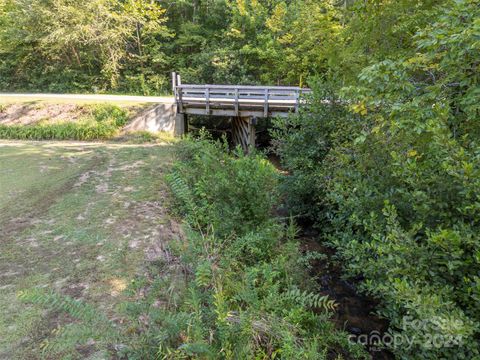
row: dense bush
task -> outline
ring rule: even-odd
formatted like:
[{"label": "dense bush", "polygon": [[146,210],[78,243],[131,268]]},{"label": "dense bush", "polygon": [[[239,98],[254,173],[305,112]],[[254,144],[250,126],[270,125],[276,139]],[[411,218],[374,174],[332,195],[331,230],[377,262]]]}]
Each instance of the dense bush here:
[{"label": "dense bush", "polygon": [[119,129],[125,125],[128,120],[128,112],[124,109],[111,105],[94,105],[85,108],[87,114],[83,118],[76,121],[54,122],[40,122],[29,125],[0,125],[0,138],[7,139],[36,140],[95,140],[108,139],[118,134]]},{"label": "dense bush", "polygon": [[335,305],[328,297],[320,295],[307,274],[308,258],[302,255],[295,237],[296,231],[294,224],[286,225],[272,217],[272,209],[278,201],[276,170],[260,155],[245,156],[240,152],[229,156],[224,143],[202,139],[179,144],[178,161],[168,179],[180,211],[188,221],[187,238],[170,247],[179,257],[186,276],[184,287],[179,284],[178,274],[174,281],[165,276],[167,269],[160,268],[150,298],[165,305],[155,308],[147,307],[140,302],[130,305],[130,311],[140,313],[149,308],[149,319],[155,319],[149,329],[143,345],[129,351],[128,358],[148,358],[153,352],[170,359],[198,358],[239,359],[269,358],[290,359],[325,359],[336,354],[353,358],[366,358],[361,349],[349,343],[346,334],[334,330],[334,325],[328,319]]},{"label": "dense bush", "polygon": [[178,151],[180,162],[170,180],[174,190],[184,189],[187,193],[176,191],[176,197],[185,199],[183,205],[188,207],[187,215],[192,213],[199,228],[207,229],[221,237],[228,237],[230,233],[241,235],[256,228],[261,224],[265,224],[271,217],[271,212],[278,199],[277,179],[274,168],[266,159],[259,155],[247,157],[236,151],[236,157],[230,156],[228,152],[228,144],[205,141],[191,141],[184,144]]},{"label": "dense bush", "polygon": [[[439,8],[435,13],[436,21],[414,35],[418,53],[411,57],[385,61],[363,69],[356,86],[342,90],[344,108],[339,110],[330,103],[311,102],[313,115],[303,114],[284,123],[278,120],[279,131],[275,132],[277,148],[291,174],[287,180],[287,188],[298,204],[304,202],[304,208],[315,206],[315,213],[304,212],[317,222],[325,239],[335,246],[349,274],[364,276],[363,289],[382,300],[381,314],[391,320],[391,332],[403,336],[404,344],[393,349],[397,355],[407,358],[431,359],[446,358],[469,359],[479,357],[480,296],[480,123],[479,57],[480,7],[477,1],[457,1],[448,8]],[[413,342],[412,346],[405,346],[406,338]],[[308,197],[309,187],[314,196]]]},{"label": "dense bush", "polygon": [[312,83],[313,94],[306,99],[309,106],[301,108],[298,114],[290,116],[287,120],[279,119],[274,120],[274,127],[271,131],[273,148],[282,158],[283,166],[292,171],[283,179],[281,186],[286,197],[288,208],[296,214],[311,219],[315,218],[318,223],[322,223],[323,214],[322,210],[325,199],[325,183],[322,173],[323,169],[320,165],[325,159],[331,149],[353,140],[363,124],[357,115],[351,114],[345,106],[337,93],[338,86],[334,81],[317,80]]}]

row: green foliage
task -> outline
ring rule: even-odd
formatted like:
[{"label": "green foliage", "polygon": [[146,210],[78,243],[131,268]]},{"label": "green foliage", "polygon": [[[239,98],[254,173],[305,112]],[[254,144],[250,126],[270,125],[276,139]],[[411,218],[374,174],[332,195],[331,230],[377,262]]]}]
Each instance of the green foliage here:
[{"label": "green foliage", "polygon": [[[314,213],[303,212],[317,223],[323,235],[337,250],[349,274],[366,277],[361,289],[382,300],[381,314],[390,320],[390,331],[415,341],[411,347],[400,346],[393,349],[400,357],[424,359],[451,358],[475,358],[479,356],[478,335],[480,330],[479,285],[480,264],[479,161],[479,82],[478,61],[480,50],[478,38],[480,10],[479,1],[454,1],[447,7],[438,7],[430,14],[435,20],[416,32],[414,38],[415,52],[409,51],[407,56],[385,60],[364,69],[359,75],[357,84],[336,92],[342,94],[340,110],[331,104],[311,103],[312,116],[320,123],[316,125],[308,115],[300,114],[302,124],[291,118],[286,123],[276,122],[279,128],[274,134],[279,152],[290,173],[286,183],[289,195],[306,208],[314,207]],[[315,193],[309,199],[306,195],[308,187]],[[325,90],[317,91],[322,98]],[[434,335],[438,345],[432,344]]]},{"label": "green foliage", "polygon": [[120,107],[113,105],[106,104],[102,105],[94,105],[87,108],[94,120],[98,123],[109,123],[114,126],[118,128],[122,127],[127,124],[128,118],[128,112]]},{"label": "green foliage", "polygon": [[319,164],[321,164],[329,153],[330,149],[353,140],[363,125],[358,117],[349,113],[348,109],[343,105],[342,100],[336,93],[339,84],[331,80],[317,79],[312,82],[314,93],[306,99],[307,105],[301,109],[299,113],[286,118],[278,118],[273,121],[274,127],[271,131],[273,148],[282,158],[283,165],[291,171],[283,178],[282,185],[287,201],[288,208],[296,214],[311,218],[319,217],[316,222],[321,223],[323,215],[322,209],[325,198],[324,184],[326,179]]},{"label": "green foliage", "polygon": [[[363,275],[362,289],[383,301],[379,312],[391,321],[391,332],[416,339],[414,346],[393,349],[400,358],[474,358],[479,356],[480,293],[479,204],[480,171],[479,10],[479,0],[412,0],[340,1],[238,0],[128,1],[99,0],[75,3],[67,0],[0,0],[0,88],[60,91],[123,91],[150,94],[168,89],[168,71],[177,69],[188,82],[296,84],[310,83],[315,91],[303,112],[286,120],[275,120],[274,145],[288,171],[281,184],[290,210],[313,221],[326,241],[335,246],[350,276]],[[186,244],[178,244],[188,279],[183,289],[168,292],[169,307],[150,311],[157,323],[145,337],[145,355],[159,349],[167,357],[243,357],[322,358],[333,343],[342,342],[322,316],[311,313],[311,307],[330,308],[329,303],[305,282],[304,262],[292,235],[295,231],[272,218],[272,209],[280,198],[275,170],[260,156],[227,155],[226,145],[204,140],[187,142],[179,148],[179,162],[168,179],[178,204],[192,230]],[[96,110],[88,122],[77,124],[42,124],[22,129],[0,126],[0,135],[11,138],[106,138],[125,122],[121,115],[112,117]],[[462,340],[460,345],[432,347],[428,338],[434,333],[444,340]],[[405,326],[406,317],[423,326]],[[159,279],[158,294],[167,285]]]},{"label": "green foliage", "polygon": [[111,105],[93,105],[85,108],[87,115],[82,119],[76,121],[54,122],[43,121],[29,125],[0,125],[0,138],[7,139],[36,140],[94,140],[109,139],[118,134],[120,128],[124,126],[128,120],[128,112],[124,109]]},{"label": "green foliage", "polygon": [[84,123],[80,123],[64,122],[66,123],[50,124],[44,124],[24,126],[22,125],[0,125],[0,138],[7,139],[36,140],[87,140],[108,139],[117,133],[117,128],[112,126],[86,122]]},{"label": "green foliage", "polygon": [[343,12],[342,22],[346,25],[334,46],[333,55],[330,59],[329,67],[335,69],[337,76],[345,79],[346,84],[352,83],[356,84],[357,75],[364,67],[382,60],[414,55],[416,50],[414,36],[417,30],[426,26],[436,19],[438,6],[444,4],[451,4],[451,0],[398,0],[394,1],[384,0],[374,1],[345,1],[346,6]]},{"label": "green foliage", "polygon": [[302,304],[307,307],[312,308],[318,308],[331,311],[335,311],[336,305],[334,301],[328,298],[328,296],[322,296],[318,294],[310,293],[306,291],[302,292],[298,289],[293,289],[286,293],[285,297],[293,300]]},{"label": "green foliage", "polygon": [[110,0],[102,0],[73,2],[68,0],[50,0],[46,1],[34,0],[0,0],[0,52],[2,59],[0,63],[1,87],[11,89],[36,89],[60,92],[69,90],[84,91],[100,91],[123,88],[127,90],[147,94],[166,90],[164,80],[158,79],[158,72],[162,70],[164,56],[157,40],[168,38],[170,34],[165,25],[165,11],[155,2],[140,0],[121,2]]},{"label": "green foliage", "polygon": [[102,92],[109,91],[147,94],[164,93],[170,90],[169,73],[174,70],[179,72],[187,82],[205,83],[251,83],[305,85],[312,76],[333,73],[345,84],[354,83],[357,74],[364,67],[387,57],[395,57],[413,54],[413,34],[435,18],[434,6],[449,1],[430,0],[419,2],[415,0],[386,1],[328,0],[273,0],[265,1],[243,0],[160,0],[156,1],[134,0],[123,2],[104,0],[73,2],[66,0],[0,0],[0,88],[7,90],[37,90],[57,92],[74,91]]},{"label": "green foliage", "polygon": [[[155,320],[141,346],[125,353],[130,358],[148,358],[155,351],[159,357],[173,359],[196,358],[241,358],[326,359],[328,354],[347,354],[352,358],[367,358],[361,349],[349,343],[345,334],[335,330],[328,318],[336,304],[326,296],[319,294],[313,281],[309,280],[304,258],[295,239],[297,231],[293,223],[286,225],[274,218],[271,213],[278,200],[276,192],[277,176],[274,167],[258,154],[246,156],[240,152],[228,153],[225,143],[212,141],[204,136],[200,139],[183,141],[178,148],[178,159],[169,178],[169,183],[188,225],[186,238],[170,248],[186,271],[185,285],[175,290],[175,296],[164,290],[173,282],[167,275],[169,263],[159,269],[159,275],[151,286],[155,289],[151,295],[153,299],[164,301],[169,304],[149,311],[149,318]],[[150,308],[147,304],[131,304],[130,311],[135,312]]]},{"label": "green foliage", "polygon": [[[219,236],[227,236],[231,233],[242,235],[269,219],[271,210],[278,199],[276,175],[274,167],[260,155],[245,156],[239,148],[235,152],[235,157],[230,156],[227,151],[228,143],[216,143],[208,140],[186,142],[177,153],[180,161],[176,164],[174,174],[169,178],[174,193],[184,207],[186,215],[195,218],[188,221],[197,223],[198,228],[209,228],[209,231]],[[196,171],[191,170],[192,165]]]}]

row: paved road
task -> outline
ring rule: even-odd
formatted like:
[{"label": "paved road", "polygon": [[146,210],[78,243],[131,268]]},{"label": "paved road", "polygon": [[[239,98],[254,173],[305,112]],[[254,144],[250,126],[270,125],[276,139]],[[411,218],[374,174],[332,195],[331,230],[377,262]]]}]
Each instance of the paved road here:
[{"label": "paved road", "polygon": [[117,102],[131,102],[154,103],[170,103],[174,102],[174,98],[165,96],[160,97],[146,96],[109,95],[87,94],[18,94],[0,93],[0,100],[29,100],[33,101],[38,100],[74,100],[80,101]]}]

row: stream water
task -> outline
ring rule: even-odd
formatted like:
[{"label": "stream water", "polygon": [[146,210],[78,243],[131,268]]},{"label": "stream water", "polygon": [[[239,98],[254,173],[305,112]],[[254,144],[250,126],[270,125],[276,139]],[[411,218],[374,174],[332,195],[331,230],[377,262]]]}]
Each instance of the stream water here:
[{"label": "stream water", "polygon": [[[363,295],[358,292],[356,285],[360,279],[356,280],[345,280],[342,275],[343,271],[341,265],[333,259],[335,253],[333,249],[322,245],[318,241],[318,234],[314,231],[306,229],[303,233],[300,239],[303,251],[313,251],[327,255],[326,259],[318,260],[314,261],[311,275],[317,278],[319,283],[322,294],[327,295],[334,300],[338,305],[332,319],[338,329],[344,330],[352,335],[352,339],[371,339],[373,334],[378,334],[381,336],[388,330],[388,321],[375,315],[375,310],[378,305],[378,301]],[[381,349],[373,344],[365,346],[373,360],[388,360],[395,358],[389,351]]]},{"label": "stream water", "polygon": [[[334,258],[335,252],[333,248],[322,245],[319,239],[319,233],[308,224],[300,224],[301,234],[299,240],[303,251],[317,252],[325,255],[326,259],[315,260],[312,265],[311,276],[318,279],[320,290],[323,295],[327,295],[337,303],[337,308],[332,318],[337,328],[352,334],[352,339],[359,339],[362,344],[372,339],[375,334],[383,336],[388,329],[388,321],[377,316],[375,312],[379,302],[362,294],[357,290],[357,285],[361,279],[354,279],[346,280],[341,264]],[[388,360],[395,359],[392,353],[373,345],[364,345],[373,360]],[[271,153],[268,157],[270,162],[277,168],[282,171],[280,159]],[[288,217],[288,213],[283,209],[278,209],[280,217]]]}]

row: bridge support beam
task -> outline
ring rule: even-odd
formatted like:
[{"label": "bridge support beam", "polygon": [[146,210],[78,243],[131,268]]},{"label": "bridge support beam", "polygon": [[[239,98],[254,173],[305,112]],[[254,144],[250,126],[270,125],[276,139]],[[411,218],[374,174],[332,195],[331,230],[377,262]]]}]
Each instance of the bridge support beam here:
[{"label": "bridge support beam", "polygon": [[180,137],[187,133],[188,131],[188,115],[183,113],[179,113],[177,112],[175,119],[174,134],[176,137]]},{"label": "bridge support beam", "polygon": [[255,126],[257,122],[257,119],[252,117],[234,117],[231,119],[232,127],[232,139],[235,146],[240,145],[245,153],[249,153],[249,150],[255,148],[256,133],[255,132]]}]

